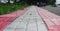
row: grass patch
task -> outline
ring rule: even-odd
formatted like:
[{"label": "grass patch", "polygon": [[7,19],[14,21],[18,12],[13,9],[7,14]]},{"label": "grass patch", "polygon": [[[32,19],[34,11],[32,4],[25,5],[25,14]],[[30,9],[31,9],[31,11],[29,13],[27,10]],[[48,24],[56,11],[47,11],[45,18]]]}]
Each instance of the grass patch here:
[{"label": "grass patch", "polygon": [[0,4],[0,15],[5,14],[6,14],[10,13],[19,9],[23,9],[29,5],[24,5],[12,4]]}]

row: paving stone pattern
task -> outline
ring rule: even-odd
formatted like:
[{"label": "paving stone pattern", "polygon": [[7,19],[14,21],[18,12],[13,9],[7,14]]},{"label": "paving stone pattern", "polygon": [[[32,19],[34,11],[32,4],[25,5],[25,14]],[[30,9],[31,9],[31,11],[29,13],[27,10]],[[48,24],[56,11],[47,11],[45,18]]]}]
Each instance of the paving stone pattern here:
[{"label": "paving stone pattern", "polygon": [[28,9],[30,10],[28,10],[23,14],[25,15],[20,16],[10,24],[2,31],[48,31],[45,25],[45,24],[38,13],[36,8],[34,7],[36,6],[33,6]]}]

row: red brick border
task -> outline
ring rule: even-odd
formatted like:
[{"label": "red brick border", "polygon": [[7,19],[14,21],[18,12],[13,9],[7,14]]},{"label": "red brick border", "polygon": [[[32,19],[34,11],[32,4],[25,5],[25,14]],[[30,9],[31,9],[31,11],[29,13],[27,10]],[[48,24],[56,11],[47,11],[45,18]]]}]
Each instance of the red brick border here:
[{"label": "red brick border", "polygon": [[20,16],[21,16],[31,7],[28,7],[23,10],[18,10],[12,13],[4,15],[0,15],[0,31],[3,31],[5,27],[7,27],[12,21],[13,23],[13,20]]},{"label": "red brick border", "polygon": [[56,15],[52,13],[47,10],[37,7],[36,7],[39,14],[41,16],[45,23],[48,29],[48,31],[60,31],[60,16]]}]

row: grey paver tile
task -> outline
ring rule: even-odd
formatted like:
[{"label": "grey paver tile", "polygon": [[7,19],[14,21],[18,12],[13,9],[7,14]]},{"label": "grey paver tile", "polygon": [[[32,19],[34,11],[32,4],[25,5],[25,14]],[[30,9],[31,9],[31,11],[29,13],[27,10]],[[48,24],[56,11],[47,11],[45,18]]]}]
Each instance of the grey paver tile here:
[{"label": "grey paver tile", "polygon": [[[3,30],[6,31],[47,31],[47,29],[43,21],[39,15],[35,7],[36,6],[32,6],[25,14],[19,17],[9,25]],[[12,29],[7,29],[10,27]]]},{"label": "grey paver tile", "polygon": [[26,31],[37,31],[37,29],[36,22],[34,23],[29,23]]}]

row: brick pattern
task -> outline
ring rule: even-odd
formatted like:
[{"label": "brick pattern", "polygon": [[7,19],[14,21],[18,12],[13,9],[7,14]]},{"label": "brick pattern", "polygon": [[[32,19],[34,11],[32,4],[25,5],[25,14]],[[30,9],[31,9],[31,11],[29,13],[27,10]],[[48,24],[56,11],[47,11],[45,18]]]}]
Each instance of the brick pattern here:
[{"label": "brick pattern", "polygon": [[15,20],[13,19],[15,19],[20,16],[24,14],[26,11],[27,10],[18,10],[14,12],[9,14],[4,15],[0,15],[0,31],[3,31],[4,29],[5,28],[11,23]]},{"label": "brick pattern", "polygon": [[47,29],[43,21],[39,15],[36,8],[34,7],[36,6],[31,6],[33,7],[30,7],[24,15],[20,16],[9,25],[3,30],[5,31],[47,31]]},{"label": "brick pattern", "polygon": [[46,26],[47,26],[49,31],[60,31],[60,16],[56,15],[52,13],[47,10],[37,7],[36,7],[39,13],[39,16],[40,14],[46,24]]}]

